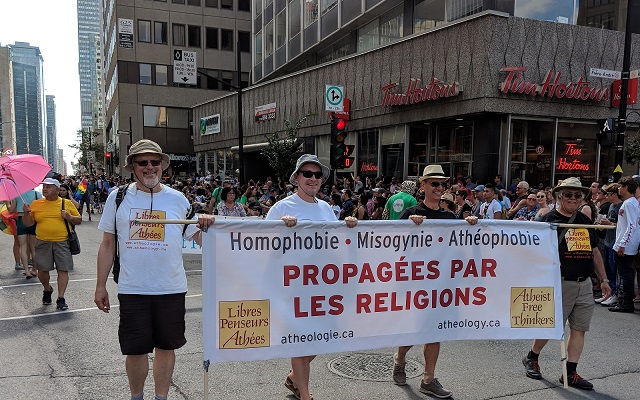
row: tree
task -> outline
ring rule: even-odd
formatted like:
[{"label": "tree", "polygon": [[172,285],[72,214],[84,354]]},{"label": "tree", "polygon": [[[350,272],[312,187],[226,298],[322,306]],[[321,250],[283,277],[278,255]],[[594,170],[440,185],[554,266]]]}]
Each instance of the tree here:
[{"label": "tree", "polygon": [[276,174],[286,181],[287,176],[294,170],[299,151],[300,143],[297,136],[299,129],[311,114],[307,114],[294,125],[287,119],[285,122],[285,134],[282,139],[277,131],[270,135],[265,135],[269,146],[260,153],[268,160],[271,167],[275,170]]},{"label": "tree", "polygon": [[[104,152],[104,145],[101,143],[96,143],[95,138],[101,134],[98,132],[87,130],[78,130],[76,143],[69,145],[69,147],[76,150],[74,154],[77,161],[74,165],[74,172],[77,176],[81,174],[81,167],[84,167],[87,172],[95,171],[95,167],[102,167]],[[95,162],[89,162],[89,156],[93,152]],[[92,169],[91,164],[95,164]]]},{"label": "tree", "polygon": [[628,134],[625,142],[625,158],[628,164],[636,163],[640,162],[640,130],[632,134]]}]

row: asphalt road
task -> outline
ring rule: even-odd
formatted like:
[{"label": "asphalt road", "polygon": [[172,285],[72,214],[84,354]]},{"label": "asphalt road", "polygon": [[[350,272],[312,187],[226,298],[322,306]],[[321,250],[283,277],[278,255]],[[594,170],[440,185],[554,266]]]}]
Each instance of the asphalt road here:
[{"label": "asphalt road", "polygon": [[[11,236],[0,234],[2,253],[0,260],[0,399],[129,399],[128,385],[117,339],[118,313],[115,282],[108,285],[113,306],[110,314],[101,313],[93,303],[96,257],[101,235],[97,228],[97,214],[92,222],[85,221],[78,229],[83,251],[76,259],[66,297],[70,310],[58,313],[54,306],[41,305],[42,287],[37,281],[25,279],[14,267]],[[436,374],[445,387],[454,391],[454,399],[530,399],[534,400],[577,399],[640,399],[640,314],[613,314],[598,305],[578,369],[579,373],[594,384],[595,391],[586,392],[571,388],[565,390],[558,382],[561,370],[559,341],[551,341],[541,355],[540,362],[545,380],[535,381],[526,377],[521,362],[522,355],[529,349],[530,341],[468,341],[443,343]],[[408,380],[408,386],[394,386],[386,372],[392,367],[393,349],[385,348],[357,354],[334,354],[319,356],[312,365],[311,389],[316,399],[424,399],[429,397],[418,392],[420,380],[417,376]],[[290,367],[288,360],[271,360],[262,362],[215,364],[209,368],[209,399],[241,400],[256,399],[294,399],[282,384]],[[187,344],[178,351],[170,399],[204,399],[201,311],[201,265],[197,256],[185,256],[189,290],[187,297]],[[354,362],[348,376],[363,375],[379,381],[348,378],[332,372],[346,360]],[[422,369],[421,348],[415,347],[408,356]],[[149,377],[145,390],[146,399],[153,398],[153,382]]]}]

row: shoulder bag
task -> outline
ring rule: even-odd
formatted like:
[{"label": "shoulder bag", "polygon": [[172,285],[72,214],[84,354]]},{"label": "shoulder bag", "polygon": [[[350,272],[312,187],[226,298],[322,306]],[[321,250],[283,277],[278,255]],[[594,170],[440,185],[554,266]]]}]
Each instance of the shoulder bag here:
[{"label": "shoulder bag", "polygon": [[[71,230],[69,226],[68,220],[64,219],[65,226],[68,233],[68,242],[71,254],[73,255],[77,255],[81,252],[79,240],[75,229]],[[62,199],[62,210],[66,209],[64,206],[65,204],[65,199]]]}]

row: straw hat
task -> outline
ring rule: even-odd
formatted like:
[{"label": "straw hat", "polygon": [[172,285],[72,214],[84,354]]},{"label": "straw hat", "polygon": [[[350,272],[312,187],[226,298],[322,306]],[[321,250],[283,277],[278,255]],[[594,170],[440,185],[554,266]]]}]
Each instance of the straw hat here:
[{"label": "straw hat", "polygon": [[426,179],[449,179],[449,177],[445,175],[444,171],[440,165],[429,165],[423,169],[423,176],[420,177],[419,180],[421,182]]},{"label": "straw hat", "polygon": [[454,197],[449,193],[444,193],[441,197],[440,199],[443,200],[450,202],[454,202]]},{"label": "straw hat", "polygon": [[126,163],[124,169],[130,172],[133,171],[133,166],[132,164],[134,156],[142,154],[157,154],[161,156],[162,160],[162,169],[164,170],[168,168],[170,164],[168,155],[162,152],[161,148],[156,142],[146,139],[142,139],[133,144],[130,148],[129,154],[126,158]]},{"label": "straw hat", "polygon": [[289,181],[292,185],[297,186],[297,179],[296,177],[301,168],[305,164],[310,163],[318,165],[321,169],[323,175],[322,178],[322,183],[326,182],[328,178],[330,173],[329,168],[321,163],[316,155],[304,154],[298,158],[294,172],[291,175]]},{"label": "straw hat", "polygon": [[555,197],[557,192],[564,189],[568,189],[581,190],[585,195],[590,192],[590,188],[582,186],[580,179],[576,177],[570,177],[565,179],[556,186],[552,191],[552,195]]}]

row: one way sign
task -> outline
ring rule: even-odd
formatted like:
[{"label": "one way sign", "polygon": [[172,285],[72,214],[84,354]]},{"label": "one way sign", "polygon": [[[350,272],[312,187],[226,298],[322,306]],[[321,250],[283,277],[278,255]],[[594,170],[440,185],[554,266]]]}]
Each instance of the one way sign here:
[{"label": "one way sign", "polygon": [[192,51],[180,50],[175,49],[174,52],[173,77],[173,82],[182,84],[197,85],[197,79],[196,52]]}]

